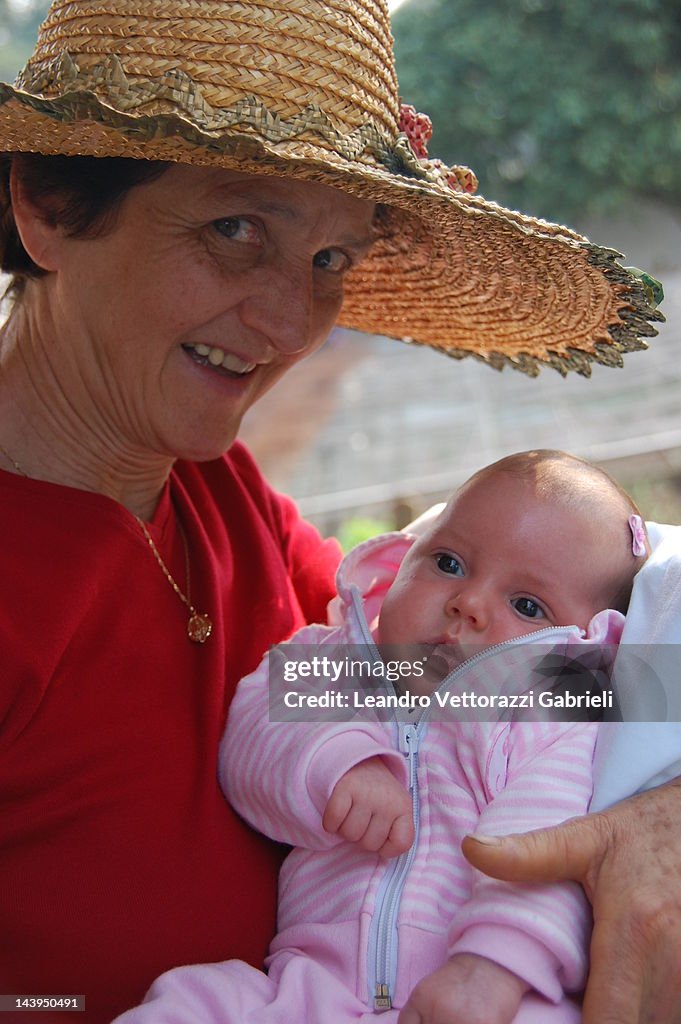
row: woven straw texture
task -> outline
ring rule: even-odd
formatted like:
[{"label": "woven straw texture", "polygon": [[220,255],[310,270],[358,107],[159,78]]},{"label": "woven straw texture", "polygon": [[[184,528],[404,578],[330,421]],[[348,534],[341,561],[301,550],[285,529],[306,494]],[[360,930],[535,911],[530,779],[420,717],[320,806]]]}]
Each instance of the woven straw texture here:
[{"label": "woven straw texture", "polygon": [[651,304],[645,286],[617,263],[615,254],[562,227],[527,217],[449,187],[427,160],[418,159],[399,127],[399,107],[386,0],[238,0],[89,0],[64,3],[56,0],[41,28],[36,50],[14,86],[0,85],[0,150],[179,161],[317,181],[388,206],[388,229],[365,262],[348,276],[342,325],[429,345],[456,358],[471,354],[500,369],[506,364],[534,376],[542,363],[588,375],[592,361],[621,366],[623,352],[645,347],[642,338],[656,333],[652,323],[663,318]]}]

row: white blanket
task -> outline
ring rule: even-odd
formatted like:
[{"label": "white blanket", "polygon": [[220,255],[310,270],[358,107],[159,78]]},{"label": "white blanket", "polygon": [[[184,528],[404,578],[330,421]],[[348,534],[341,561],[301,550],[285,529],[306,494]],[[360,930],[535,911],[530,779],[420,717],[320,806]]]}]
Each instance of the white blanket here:
[{"label": "white blanket", "polygon": [[592,809],[601,809],[635,792],[649,788],[681,774],[681,526],[664,526],[649,522],[648,527],[653,554],[636,577],[619,653],[616,658],[613,679],[624,721],[602,724],[596,751],[595,786]]}]

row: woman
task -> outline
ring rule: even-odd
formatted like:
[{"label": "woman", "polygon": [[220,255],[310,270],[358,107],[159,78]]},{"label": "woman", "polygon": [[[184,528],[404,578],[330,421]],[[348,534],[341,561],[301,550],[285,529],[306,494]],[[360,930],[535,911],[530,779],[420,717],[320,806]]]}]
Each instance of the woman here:
[{"label": "woman", "polygon": [[150,3],[137,15],[124,0],[93,4],[52,6],[31,60],[14,87],[0,86],[0,146],[5,152],[1,266],[12,274],[13,307],[0,339],[0,462],[2,695],[0,867],[4,945],[0,969],[5,993],[85,995],[87,1020],[104,1022],[139,1000],[153,977],[176,964],[238,956],[259,965],[272,930],[277,851],[252,834],[223,803],[215,779],[216,747],[233,687],[270,645],[323,614],[339,552],[299,518],[291,502],[271,492],[236,437],[243,413],[296,361],[319,346],[335,322],[431,344],[457,357],[467,354],[536,374],[539,363],[587,374],[592,360],[617,365],[657,318],[643,286],[603,251],[566,230],[501,209],[473,196],[472,173],[426,159],[423,120],[398,110],[386,6],[350,0],[265,4]]}]

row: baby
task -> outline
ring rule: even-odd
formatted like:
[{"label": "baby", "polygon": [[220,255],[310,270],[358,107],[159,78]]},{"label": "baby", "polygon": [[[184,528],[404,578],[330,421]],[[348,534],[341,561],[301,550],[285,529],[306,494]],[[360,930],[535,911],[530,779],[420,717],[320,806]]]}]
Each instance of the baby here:
[{"label": "baby", "polygon": [[[589,915],[577,885],[515,886],[474,874],[459,851],[464,836],[476,830],[495,834],[551,825],[588,809],[596,725],[592,722],[531,721],[496,715],[488,721],[401,716],[401,721],[274,722],[269,720],[268,660],[240,686],[231,708],[218,769],[224,790],[238,811],[262,832],[296,847],[282,865],[278,933],[271,946],[266,975],[238,961],[176,969],[156,980],[143,1005],[119,1018],[119,1023],[172,1022],[341,1024],[371,1020],[378,1010],[387,1024],[566,1024],[580,1020],[579,1008],[565,993],[581,991],[586,976]],[[635,575],[648,553],[641,517],[629,496],[600,469],[561,452],[534,451],[508,457],[478,472],[457,491],[438,518],[417,538],[397,533],[374,539],[350,553],[339,570],[334,626],[308,626],[291,639],[297,645],[321,644],[327,653],[346,643],[384,652],[395,644],[421,644],[429,655],[420,690],[490,687],[499,643],[521,673],[530,642],[568,653],[617,642]]]}]

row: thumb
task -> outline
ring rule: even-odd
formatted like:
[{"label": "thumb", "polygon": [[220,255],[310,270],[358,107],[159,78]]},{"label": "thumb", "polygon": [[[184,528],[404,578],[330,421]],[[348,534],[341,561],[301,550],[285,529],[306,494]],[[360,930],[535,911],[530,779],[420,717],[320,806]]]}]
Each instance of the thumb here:
[{"label": "thumb", "polygon": [[496,837],[472,834],[463,838],[462,849],[465,857],[475,868],[493,877],[514,882],[552,882],[570,879],[585,882],[588,875],[593,875],[594,867],[601,862],[609,846],[610,828],[606,816],[594,814],[571,819],[558,826],[522,833]]}]

